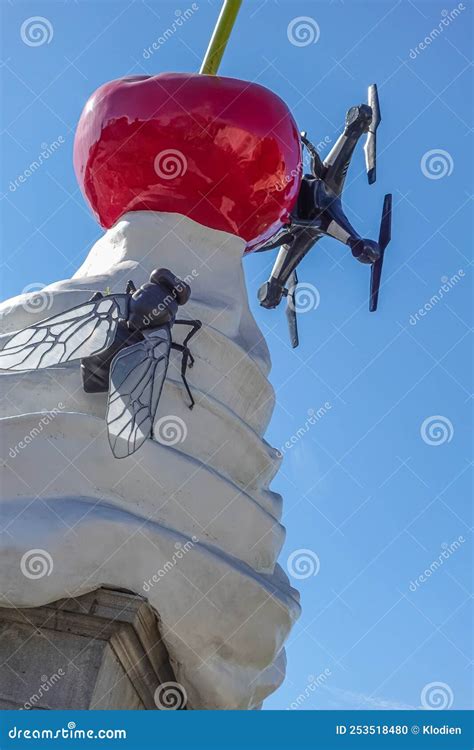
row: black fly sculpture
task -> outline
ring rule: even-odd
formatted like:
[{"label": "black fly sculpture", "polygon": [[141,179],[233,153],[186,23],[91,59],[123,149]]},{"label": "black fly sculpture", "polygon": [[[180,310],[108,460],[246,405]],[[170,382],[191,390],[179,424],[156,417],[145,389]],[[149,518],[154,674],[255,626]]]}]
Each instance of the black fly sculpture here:
[{"label": "black fly sculpture", "polygon": [[[153,433],[154,421],[168,367],[170,350],[174,349],[182,353],[181,376],[190,401],[189,408],[195,403],[186,378],[187,367],[193,367],[194,360],[188,346],[189,341],[201,327],[201,320],[176,320],[177,309],[188,302],[191,292],[189,285],[167,269],[161,268],[152,272],[149,281],[137,289],[132,281],[128,282],[125,293],[104,295],[100,292],[95,293],[89,301],[60,314],[48,318],[18,332],[10,339],[0,353],[0,369],[13,370],[32,370],[51,367],[80,359],[83,389],[88,393],[109,392],[106,420],[110,445],[115,458],[130,457]],[[181,345],[172,341],[171,330],[174,325],[184,325],[191,328]]]},{"label": "black fly sculpture", "polygon": [[371,266],[369,310],[373,313],[377,308],[379,291],[385,250],[391,238],[391,222],[392,194],[385,195],[378,242],[362,238],[351,225],[342,208],[341,197],[349,165],[356,145],[362,135],[367,134],[364,150],[369,184],[374,184],[376,177],[376,132],[381,120],[379,103],[376,84],[372,84],[368,90],[368,103],[353,107],[347,112],[345,127],[326,159],[322,161],[317,150],[307,138],[305,132],[301,133],[302,142],[311,156],[311,174],[303,175],[297,202],[289,223],[268,241],[256,248],[258,252],[281,247],[269,279],[259,289],[258,298],[261,305],[266,308],[274,308],[279,305],[283,297],[287,297],[287,315],[292,346],[296,347],[299,343],[296,316],[296,291],[298,282],[296,268],[307,253],[323,236],[334,237],[349,247],[354,257],[360,262]]}]

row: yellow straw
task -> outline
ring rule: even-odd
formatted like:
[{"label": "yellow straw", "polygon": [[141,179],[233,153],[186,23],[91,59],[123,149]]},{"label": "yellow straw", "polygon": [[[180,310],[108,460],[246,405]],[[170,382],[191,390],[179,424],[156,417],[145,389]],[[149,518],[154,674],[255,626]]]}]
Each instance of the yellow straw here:
[{"label": "yellow straw", "polygon": [[231,33],[242,2],[242,0],[224,0],[222,8],[200,70],[200,74],[216,75]]}]

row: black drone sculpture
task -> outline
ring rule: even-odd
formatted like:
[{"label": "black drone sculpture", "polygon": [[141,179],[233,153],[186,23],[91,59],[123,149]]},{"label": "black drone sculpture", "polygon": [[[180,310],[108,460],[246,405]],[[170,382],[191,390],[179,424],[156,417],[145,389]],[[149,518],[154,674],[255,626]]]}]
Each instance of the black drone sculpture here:
[{"label": "black drone sculpture", "polygon": [[[132,281],[128,282],[125,293],[105,295],[97,291],[89,301],[46,319],[20,331],[11,338],[0,353],[0,369],[15,370],[32,370],[55,366],[80,359],[83,388],[88,393],[109,392],[106,420],[110,445],[115,458],[121,458],[132,455],[146,439],[153,436],[153,425],[168,366],[170,350],[174,349],[182,353],[181,376],[190,400],[189,409],[195,405],[186,377],[187,366],[192,367],[195,362],[188,346],[189,341],[201,327],[201,320],[176,320],[178,307],[187,303],[191,293],[190,286],[167,269],[162,268],[152,272],[149,281],[137,289]],[[190,326],[191,330],[180,345],[172,341],[171,330],[174,324]]]},{"label": "black drone sculpture", "polygon": [[291,343],[294,349],[299,343],[296,315],[296,290],[298,282],[296,268],[303,258],[321,237],[326,236],[335,238],[349,246],[354,257],[362,263],[371,265],[370,295],[369,310],[373,313],[377,308],[379,291],[385,250],[391,238],[392,194],[386,194],[384,201],[378,242],[362,238],[351,225],[342,208],[341,196],[352,155],[360,137],[367,132],[367,139],[364,147],[369,185],[376,180],[376,132],[381,120],[377,89],[373,83],[368,90],[368,103],[353,107],[347,112],[345,127],[326,159],[322,161],[316,149],[302,131],[301,139],[311,156],[311,173],[303,176],[297,202],[289,223],[268,241],[258,247],[257,253],[281,246],[269,279],[258,290],[258,300],[264,308],[274,308],[279,305],[283,297],[287,297],[287,313]]}]

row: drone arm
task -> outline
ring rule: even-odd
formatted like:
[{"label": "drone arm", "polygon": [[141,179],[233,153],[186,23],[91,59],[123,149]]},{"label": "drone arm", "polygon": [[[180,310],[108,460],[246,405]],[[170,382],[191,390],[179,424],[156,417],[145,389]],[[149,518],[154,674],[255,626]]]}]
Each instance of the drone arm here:
[{"label": "drone arm", "polygon": [[285,294],[285,288],[289,278],[301,261],[313,246],[319,238],[319,231],[318,234],[303,231],[295,234],[295,239],[291,245],[283,245],[278,254],[271,273],[269,280],[260,287],[258,294],[258,298],[261,305],[267,308],[273,308],[277,306]]},{"label": "drone arm", "polygon": [[280,248],[269,279],[258,289],[258,298],[261,306],[271,309],[277,307],[284,295],[285,283],[284,276],[286,275],[284,272],[288,263],[288,259],[291,258],[291,246],[286,244]]},{"label": "drone arm", "polygon": [[361,240],[361,237],[351,224],[341,209],[341,212],[335,212],[333,217],[326,227],[322,229],[325,235],[333,238],[351,247],[355,243]]},{"label": "drone arm", "polygon": [[321,206],[322,210],[318,219],[319,225],[319,230],[322,235],[330,236],[347,245],[360,240],[360,236],[356,231],[349,221],[343,210],[340,197],[335,195],[324,183],[320,182],[317,188],[317,202]]},{"label": "drone arm", "polygon": [[325,182],[337,195],[341,194],[345,181],[349,165],[358,139],[349,140],[344,134],[341,134],[329,154],[324,163],[326,170]]},{"label": "drone arm", "polygon": [[280,250],[278,254],[272,270],[271,277],[276,279],[284,286],[290,274],[296,267],[306,252],[302,253],[301,248],[296,248],[292,249],[291,246],[284,245]]},{"label": "drone arm", "polygon": [[343,189],[348,169],[356,146],[361,136],[367,132],[371,119],[371,113],[370,108],[365,105],[350,108],[346,116],[346,124],[343,132],[339,137],[328,155],[324,161],[325,173],[324,180],[326,184],[335,194],[339,196]]},{"label": "drone arm", "polygon": [[290,225],[286,225],[279,230],[269,239],[261,244],[256,246],[253,251],[256,252],[260,252],[274,249],[283,245],[284,244],[290,244],[293,239],[293,233]]}]

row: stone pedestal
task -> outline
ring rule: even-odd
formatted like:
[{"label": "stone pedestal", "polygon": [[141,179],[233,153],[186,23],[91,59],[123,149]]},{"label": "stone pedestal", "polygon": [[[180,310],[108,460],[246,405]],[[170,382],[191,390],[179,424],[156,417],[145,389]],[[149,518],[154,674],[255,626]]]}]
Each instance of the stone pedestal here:
[{"label": "stone pedestal", "polygon": [[156,710],[154,693],[159,684],[175,679],[169,663],[167,650],[161,640],[157,639],[158,628],[156,614],[142,597],[123,591],[102,588],[78,598],[61,600],[45,606],[28,609],[0,608],[0,709],[121,709]]}]

